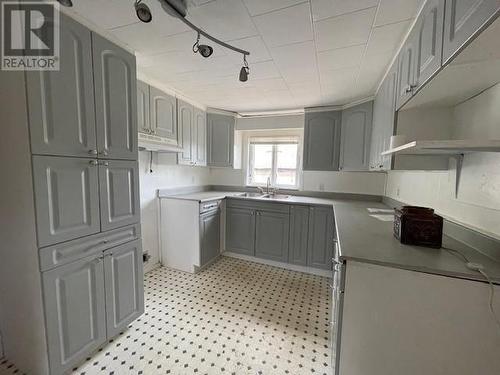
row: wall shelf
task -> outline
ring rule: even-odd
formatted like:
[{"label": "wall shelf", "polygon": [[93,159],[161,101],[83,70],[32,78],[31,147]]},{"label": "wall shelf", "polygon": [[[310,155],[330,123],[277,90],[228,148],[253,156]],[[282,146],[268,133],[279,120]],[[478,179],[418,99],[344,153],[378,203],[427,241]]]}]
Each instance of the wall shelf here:
[{"label": "wall shelf", "polygon": [[435,140],[433,141],[414,141],[398,147],[384,151],[381,155],[448,155],[452,156],[475,152],[500,152],[500,140]]}]

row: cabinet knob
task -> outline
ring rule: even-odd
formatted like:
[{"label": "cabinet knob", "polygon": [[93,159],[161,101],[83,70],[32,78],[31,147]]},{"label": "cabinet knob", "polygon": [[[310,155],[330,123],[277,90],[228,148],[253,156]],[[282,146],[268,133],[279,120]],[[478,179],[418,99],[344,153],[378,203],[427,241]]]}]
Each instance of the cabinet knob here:
[{"label": "cabinet knob", "polygon": [[106,156],[108,155],[108,152],[105,150],[104,150],[100,152],[101,155]]},{"label": "cabinet knob", "polygon": [[89,151],[88,149],[88,154],[91,155],[97,155],[98,153],[97,149],[90,149]]},{"label": "cabinet knob", "polygon": [[98,161],[96,160],[90,160],[89,163],[91,166],[96,166],[98,165]]},{"label": "cabinet knob", "polygon": [[108,161],[104,161],[100,163],[100,165],[108,167],[106,166],[109,166],[109,162]]}]

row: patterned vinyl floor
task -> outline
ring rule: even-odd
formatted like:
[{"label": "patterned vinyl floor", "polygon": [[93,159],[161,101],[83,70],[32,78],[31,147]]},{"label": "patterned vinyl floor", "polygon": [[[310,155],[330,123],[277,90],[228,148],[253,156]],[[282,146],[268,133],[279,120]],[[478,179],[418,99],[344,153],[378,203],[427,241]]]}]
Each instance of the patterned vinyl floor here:
[{"label": "patterned vinyl floor", "polygon": [[[222,256],[219,261],[198,274],[194,275],[165,268],[159,268],[145,275],[146,310],[144,315],[130,325],[129,329],[114,339],[74,370],[73,374],[144,374],[148,375],[163,374],[294,374],[331,374],[329,339],[329,329],[331,298],[328,278],[321,277]],[[0,375],[22,373],[5,361],[0,366]]]}]

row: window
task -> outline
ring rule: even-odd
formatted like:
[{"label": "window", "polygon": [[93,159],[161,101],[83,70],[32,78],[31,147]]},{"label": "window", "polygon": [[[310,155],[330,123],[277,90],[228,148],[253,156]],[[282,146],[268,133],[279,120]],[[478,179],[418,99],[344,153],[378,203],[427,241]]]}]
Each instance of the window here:
[{"label": "window", "polygon": [[247,185],[254,186],[266,186],[268,179],[273,187],[284,188],[298,188],[299,142],[299,137],[288,137],[267,137],[249,138],[248,147],[249,152]]}]

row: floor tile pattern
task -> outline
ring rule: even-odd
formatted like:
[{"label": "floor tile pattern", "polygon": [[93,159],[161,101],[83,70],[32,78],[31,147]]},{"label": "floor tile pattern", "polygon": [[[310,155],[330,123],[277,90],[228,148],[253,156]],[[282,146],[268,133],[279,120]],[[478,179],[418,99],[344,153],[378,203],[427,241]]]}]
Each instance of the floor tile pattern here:
[{"label": "floor tile pattern", "polygon": [[[147,375],[162,374],[294,374],[331,374],[329,339],[329,329],[331,298],[329,286],[330,279],[222,256],[219,261],[198,274],[194,275],[161,267],[145,275],[146,312],[125,331],[75,369],[73,373],[78,375],[101,374],[143,374]],[[6,361],[0,361],[0,375],[22,373]]]}]

